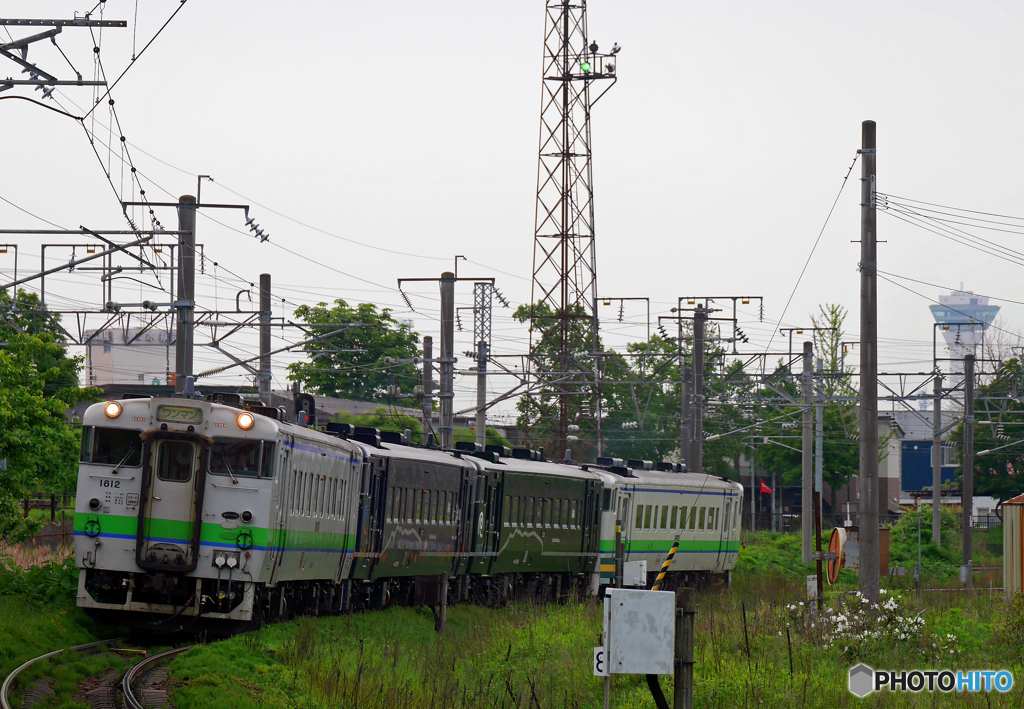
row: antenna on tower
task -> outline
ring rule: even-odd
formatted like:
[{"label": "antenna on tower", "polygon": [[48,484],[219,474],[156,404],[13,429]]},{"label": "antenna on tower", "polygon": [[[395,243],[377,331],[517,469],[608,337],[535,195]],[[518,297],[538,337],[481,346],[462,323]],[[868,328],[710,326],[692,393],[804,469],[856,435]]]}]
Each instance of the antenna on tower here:
[{"label": "antenna on tower", "polygon": [[568,429],[572,398],[582,398],[581,404],[594,405],[599,455],[601,447],[600,422],[601,417],[598,375],[601,360],[596,356],[577,361],[574,354],[598,352],[597,291],[590,117],[592,107],[616,81],[619,45],[604,55],[587,35],[586,0],[546,0],[540,139],[530,318],[531,367],[551,375],[552,385],[544,388],[556,395],[557,411],[545,396],[533,399],[536,407],[526,426],[527,439],[540,421],[553,422],[553,430],[543,436],[550,439],[551,454],[560,456],[568,444]]}]

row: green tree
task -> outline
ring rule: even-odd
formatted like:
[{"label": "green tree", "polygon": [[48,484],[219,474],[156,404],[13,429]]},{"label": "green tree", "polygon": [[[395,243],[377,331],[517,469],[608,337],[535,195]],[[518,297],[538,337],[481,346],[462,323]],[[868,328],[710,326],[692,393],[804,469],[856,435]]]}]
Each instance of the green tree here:
[{"label": "green tree", "polygon": [[[974,459],[974,494],[996,497],[1001,502],[1024,493],[1024,446],[1018,443],[1024,429],[1024,408],[1020,393],[1024,384],[1024,369],[1020,360],[1015,358],[1002,363],[989,383],[976,389],[975,404],[974,451],[991,451]],[[961,423],[949,437],[955,441],[964,441],[963,425]],[[962,481],[963,473],[962,446],[958,450],[960,458],[957,476]]]},{"label": "green tree", "polygon": [[375,428],[382,431],[395,431],[402,432],[410,430],[412,443],[422,443],[422,428],[420,420],[404,414],[392,411],[384,407],[379,407],[366,414],[358,415],[341,412],[332,417],[334,421],[362,427]]},{"label": "green tree", "polygon": [[[6,322],[0,329],[4,344],[0,347],[0,458],[7,459],[6,471],[0,470],[0,542],[19,541],[34,532],[36,525],[22,516],[18,501],[39,489],[57,493],[73,489],[76,480],[80,430],[72,426],[64,414],[77,401],[95,399],[99,392],[94,389],[82,390],[77,386],[82,357],[70,357],[51,329],[59,322],[54,315],[41,312],[36,319],[25,314],[23,304],[33,300],[19,292],[19,313],[8,308]],[[10,306],[12,301],[4,292],[0,292],[0,303]]]},{"label": "green tree", "polygon": [[[289,365],[289,380],[301,382],[306,389],[321,395],[365,401],[378,401],[390,397],[394,403],[411,403],[414,386],[420,381],[413,359],[419,355],[419,336],[406,325],[398,323],[387,308],[378,311],[376,305],[365,303],[352,307],[339,298],[330,306],[324,303],[296,308],[295,315],[309,325],[314,336],[330,332],[348,324],[352,326],[342,332],[304,345],[310,360]],[[398,396],[388,395],[389,387],[399,387],[402,393]],[[402,363],[386,363],[386,358],[409,361]]]}]

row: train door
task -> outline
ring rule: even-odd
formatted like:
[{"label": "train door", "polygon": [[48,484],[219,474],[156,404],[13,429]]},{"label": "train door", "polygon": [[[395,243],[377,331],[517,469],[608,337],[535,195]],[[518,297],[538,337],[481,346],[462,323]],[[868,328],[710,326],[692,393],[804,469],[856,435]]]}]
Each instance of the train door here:
[{"label": "train door", "polygon": [[197,568],[202,514],[202,502],[206,476],[208,444],[204,439],[193,434],[158,432],[145,439],[143,455],[144,465],[142,488],[143,499],[140,505],[137,532],[136,561],[141,568],[154,570],[188,572]]},{"label": "train door", "polygon": [[581,522],[583,527],[582,544],[582,557],[586,566],[585,571],[593,571],[595,565],[599,542],[600,499],[603,486],[601,482],[588,480],[585,484],[585,493],[583,503],[583,514]]},{"label": "train door", "polygon": [[496,483],[487,473],[477,477],[477,498],[474,523],[475,527],[474,542],[475,562],[472,566],[473,573],[489,574],[490,565],[493,559],[492,553],[496,547],[497,539],[498,487]]},{"label": "train door", "polygon": [[291,469],[291,460],[293,441],[293,436],[283,436],[278,446],[278,453],[277,468],[275,476],[275,501],[277,508],[268,540],[268,562],[271,566],[271,571],[269,577],[269,583],[276,583],[278,572],[283,561],[289,518],[292,506],[290,497],[294,494],[288,482],[292,480]]},{"label": "train door", "polygon": [[356,536],[356,552],[363,560],[360,576],[369,577],[377,562],[381,546],[383,525],[383,503],[385,496],[387,478],[388,458],[371,457],[362,465],[358,526]]},{"label": "train door", "polygon": [[632,486],[624,486],[619,489],[619,497],[618,520],[620,525],[622,545],[623,545],[623,561],[628,560],[629,544],[633,531],[632,511],[633,495],[633,490]]},{"label": "train door", "polygon": [[452,574],[460,575],[468,572],[468,554],[471,550],[472,544],[472,513],[473,507],[474,479],[477,475],[475,470],[469,469],[462,469],[458,499],[459,516],[457,520],[456,559]]}]

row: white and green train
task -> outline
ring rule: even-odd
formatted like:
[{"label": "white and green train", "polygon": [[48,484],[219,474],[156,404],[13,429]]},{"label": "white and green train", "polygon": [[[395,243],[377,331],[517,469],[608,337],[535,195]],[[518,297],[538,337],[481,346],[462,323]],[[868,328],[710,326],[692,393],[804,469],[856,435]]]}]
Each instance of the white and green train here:
[{"label": "white and green train", "polygon": [[75,560],[80,569],[78,604],[99,622],[155,630],[219,628],[228,631],[300,612],[321,613],[413,602],[418,580],[448,574],[450,598],[497,604],[523,596],[555,598],[571,593],[598,594],[615,576],[616,522],[620,524],[623,561],[646,559],[653,575],[678,536],[680,545],[669,572],[669,583],[695,582],[729,574],[737,557],[742,488],[736,483],[709,476],[647,469],[652,466],[600,458],[597,464],[553,463],[531,450],[490,447],[485,451],[446,451],[407,445],[401,435],[331,424],[325,432],[288,422],[282,410],[250,405],[228,394],[210,401],[193,398],[130,398],[93,405],[85,412],[75,518]]}]

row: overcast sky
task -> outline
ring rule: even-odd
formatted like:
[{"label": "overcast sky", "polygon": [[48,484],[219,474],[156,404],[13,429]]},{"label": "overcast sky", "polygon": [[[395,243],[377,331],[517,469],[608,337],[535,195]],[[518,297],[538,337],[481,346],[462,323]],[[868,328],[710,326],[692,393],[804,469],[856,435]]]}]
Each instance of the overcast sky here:
[{"label": "overcast sky", "polygon": [[[544,6],[540,0],[505,2],[262,2],[189,0],[114,89],[119,132],[104,101],[86,124],[105,143],[123,133],[150,200],[195,193],[197,173],[214,176],[202,189],[203,202],[244,202],[271,238],[261,245],[247,233],[241,213],[221,210],[200,217],[197,239],[205,245],[209,268],[196,287],[201,307],[231,307],[240,282],[271,272],[281,315],[299,303],[338,299],[375,302],[413,320],[419,333],[437,335],[437,290],[430,285],[412,289],[413,314],[395,290],[397,277],[437,277],[461,253],[460,275],[492,276],[514,305],[529,301],[536,185]],[[1024,155],[1020,91],[1024,6],[1011,2],[658,2],[590,0],[588,33],[604,50],[619,42],[618,82],[594,109],[592,122],[599,294],[651,297],[653,318],[685,294],[764,295],[764,323],[753,306],[742,314],[752,347],[764,348],[774,327],[806,324],[819,303],[840,303],[849,310],[848,339],[857,338],[860,164],[855,168],[784,317],[783,310],[859,146],[862,120],[878,121],[878,190],[912,199],[999,214],[1024,216],[1020,171]],[[61,227],[125,228],[115,191],[132,196],[119,148],[93,147],[77,122],[23,101],[0,101],[0,198]],[[1019,267],[879,213],[879,269],[946,288],[960,286],[994,297],[1022,300]],[[931,370],[932,319],[927,307],[942,289],[902,280],[920,296],[883,281],[878,286],[882,370],[915,372]],[[135,2],[108,0],[104,18],[129,20],[129,28],[103,30],[102,55],[107,78],[117,77],[179,5],[178,0],[150,0]],[[78,271],[46,280],[51,307],[100,303],[96,274]],[[602,308],[605,343],[616,348],[646,335],[645,308],[631,303],[620,325],[617,306]],[[92,9],[87,3],[4,0],[5,18],[69,17]],[[95,73],[88,30],[67,28],[57,44],[87,80]],[[525,332],[497,310],[494,348],[499,353],[526,352]],[[73,71],[49,42],[32,47],[28,58],[60,78],[73,78]],[[0,237],[20,246],[20,272],[38,267],[39,244],[64,238]],[[44,223],[0,200],[2,228],[46,228]],[[89,88],[64,87],[53,96],[73,114],[94,100]],[[999,324],[1010,331],[1022,330],[1023,306],[1003,301]],[[115,299],[137,303],[141,287],[126,280],[115,288]],[[975,232],[1010,249],[1020,249],[1020,235]],[[197,351],[197,370],[227,361],[215,353]],[[471,313],[466,313],[458,350],[470,349]],[[237,339],[237,354],[257,352],[255,338]],[[1,58],[0,76],[20,77],[18,66]],[[459,305],[472,304],[471,283],[458,287]],[[464,378],[457,383],[466,406],[475,384]],[[168,229],[176,223],[173,209],[156,215]],[[0,254],[0,274],[10,274],[13,258]],[[0,95],[40,95],[21,86]],[[11,27],[15,39],[39,30]]]}]

